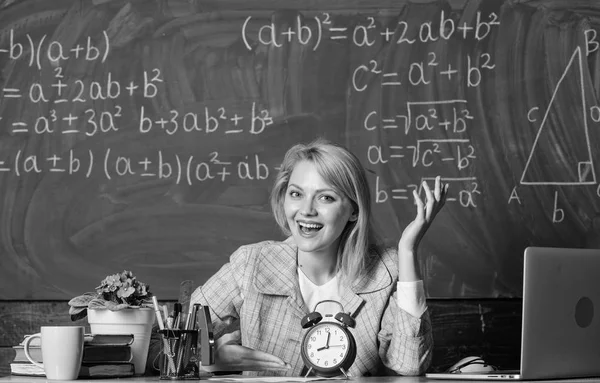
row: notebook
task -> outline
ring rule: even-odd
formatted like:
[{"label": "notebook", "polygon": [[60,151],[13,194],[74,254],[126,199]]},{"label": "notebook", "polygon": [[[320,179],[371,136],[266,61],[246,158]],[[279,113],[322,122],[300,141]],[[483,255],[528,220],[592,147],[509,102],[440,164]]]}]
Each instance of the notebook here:
[{"label": "notebook", "polygon": [[600,377],[600,249],[583,249],[536,247],[527,247],[524,252],[523,303],[520,369],[516,371],[498,371],[479,373],[427,373],[425,377],[438,379],[479,380],[525,380]]}]

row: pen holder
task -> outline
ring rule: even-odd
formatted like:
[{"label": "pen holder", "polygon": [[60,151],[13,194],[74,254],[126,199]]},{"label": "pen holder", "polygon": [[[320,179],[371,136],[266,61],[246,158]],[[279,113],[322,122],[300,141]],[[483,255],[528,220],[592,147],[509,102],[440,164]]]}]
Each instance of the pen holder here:
[{"label": "pen holder", "polygon": [[174,329],[172,330],[165,329],[157,331],[161,334],[162,340],[162,349],[159,362],[160,368],[160,380],[169,380],[200,379],[199,368],[198,330],[184,330]]}]

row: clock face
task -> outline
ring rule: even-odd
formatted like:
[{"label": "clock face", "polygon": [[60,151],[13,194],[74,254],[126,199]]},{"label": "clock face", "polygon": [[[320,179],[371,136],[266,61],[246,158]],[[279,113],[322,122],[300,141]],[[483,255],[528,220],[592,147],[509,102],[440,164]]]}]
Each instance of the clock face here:
[{"label": "clock face", "polygon": [[303,350],[307,359],[313,366],[324,369],[335,368],[343,364],[349,353],[351,344],[348,334],[341,326],[331,322],[320,323],[309,329],[304,339]]}]

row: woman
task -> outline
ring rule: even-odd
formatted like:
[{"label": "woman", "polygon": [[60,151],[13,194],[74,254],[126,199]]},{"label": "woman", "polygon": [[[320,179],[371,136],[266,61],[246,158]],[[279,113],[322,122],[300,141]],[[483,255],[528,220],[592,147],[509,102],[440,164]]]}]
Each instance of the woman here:
[{"label": "woman", "polygon": [[[416,217],[405,229],[396,249],[381,250],[374,245],[370,221],[370,194],[364,170],[356,156],[340,146],[320,139],[306,145],[295,145],[286,153],[272,191],[271,203],[276,221],[288,237],[284,242],[267,241],[240,247],[231,257],[230,261],[192,294],[192,302],[210,306],[217,344],[216,363],[210,370],[227,370],[260,371],[264,374],[297,376],[305,373],[306,369],[301,358],[300,346],[304,332],[300,323],[303,316],[314,310],[317,303],[324,300],[332,300],[342,303],[343,311],[354,317],[356,324],[352,331],[357,343],[357,358],[348,372],[353,376],[388,374],[416,375],[424,373],[430,362],[433,343],[429,315],[427,311],[417,257],[417,248],[422,237],[445,201],[448,185],[442,186],[437,176],[433,192],[424,182],[425,203],[415,191]],[[319,307],[318,311],[323,314],[340,312],[339,306]]]}]

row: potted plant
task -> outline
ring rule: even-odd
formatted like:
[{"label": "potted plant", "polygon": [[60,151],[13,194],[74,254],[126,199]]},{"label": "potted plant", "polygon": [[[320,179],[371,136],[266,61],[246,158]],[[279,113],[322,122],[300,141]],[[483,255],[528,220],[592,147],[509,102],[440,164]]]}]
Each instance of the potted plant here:
[{"label": "potted plant", "polygon": [[138,281],[131,271],[123,271],[123,272],[107,276],[93,292],[88,292],[73,298],[69,301],[69,313],[73,321],[79,320],[87,316],[92,334],[134,334],[134,340],[131,346],[136,375],[142,375],[145,370],[152,328],[155,318],[152,301],[152,295],[147,284]]}]

